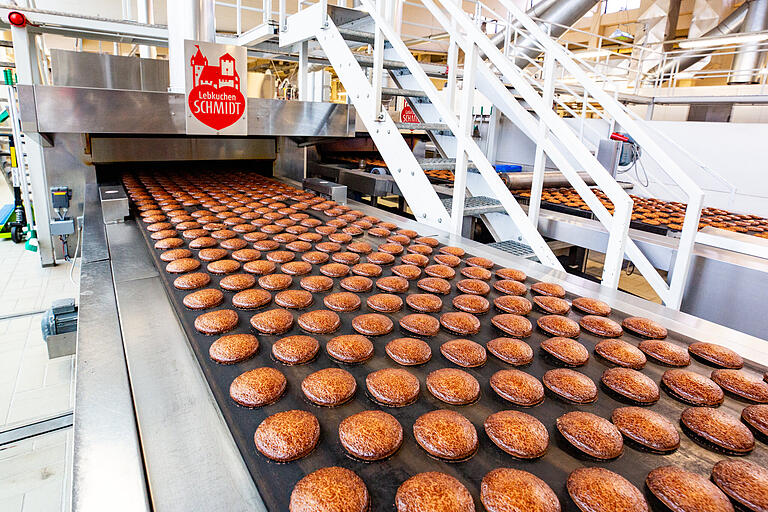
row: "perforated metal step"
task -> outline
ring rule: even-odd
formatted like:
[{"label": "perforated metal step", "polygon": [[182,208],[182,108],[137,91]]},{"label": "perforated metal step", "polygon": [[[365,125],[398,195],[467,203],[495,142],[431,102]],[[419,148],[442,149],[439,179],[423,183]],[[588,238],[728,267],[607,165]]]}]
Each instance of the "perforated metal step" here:
[{"label": "perforated metal step", "polygon": [[443,123],[401,123],[397,122],[395,124],[398,129],[403,130],[414,130],[437,131],[445,131],[449,130],[448,125]]},{"label": "perforated metal step", "polygon": [[533,260],[538,261],[536,256],[531,247],[518,241],[510,240],[487,244],[489,246],[520,257]]},{"label": "perforated metal step", "polygon": [[[497,199],[485,196],[476,196],[472,197],[466,197],[465,199],[464,216],[477,216],[489,213],[500,212],[504,211],[503,207]],[[441,199],[449,213],[452,208],[452,198]]]},{"label": "perforated metal step", "polygon": [[[450,158],[423,158],[417,160],[423,170],[455,170],[456,166],[456,159]],[[468,169],[476,169],[475,165],[471,163],[468,164]]]}]

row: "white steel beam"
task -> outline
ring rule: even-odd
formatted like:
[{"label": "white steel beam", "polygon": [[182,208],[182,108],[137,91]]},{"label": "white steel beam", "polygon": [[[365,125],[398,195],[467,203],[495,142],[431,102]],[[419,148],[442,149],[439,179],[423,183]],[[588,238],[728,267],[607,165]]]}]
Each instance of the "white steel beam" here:
[{"label": "white steel beam", "polygon": [[[529,203],[528,215],[532,223],[537,226],[540,209],[541,197],[543,186],[546,157],[542,144],[537,144],[536,147],[532,181],[531,192]],[[549,53],[545,55],[544,61],[543,92],[544,104],[551,107],[554,91],[554,78],[555,60],[553,56]],[[544,120],[540,118],[538,129],[537,140],[542,141],[548,137],[549,130]]]}]

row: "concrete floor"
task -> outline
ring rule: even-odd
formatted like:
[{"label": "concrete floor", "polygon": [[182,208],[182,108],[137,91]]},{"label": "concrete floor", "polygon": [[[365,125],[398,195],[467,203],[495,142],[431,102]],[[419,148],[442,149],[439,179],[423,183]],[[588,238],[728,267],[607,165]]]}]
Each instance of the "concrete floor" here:
[{"label": "concrete floor", "polygon": [[[73,408],[74,355],[49,360],[40,325],[42,311],[48,308],[55,298],[77,297],[77,286],[69,279],[70,268],[69,264],[41,269],[38,253],[25,250],[24,244],[15,244],[8,239],[0,239],[0,354],[0,432],[69,411]],[[69,509],[69,494],[71,475],[72,429],[65,429],[0,446],[0,512],[57,512]],[[4,180],[0,179],[0,204],[11,203],[12,197]],[[79,283],[79,265],[72,269],[72,281]]]}]

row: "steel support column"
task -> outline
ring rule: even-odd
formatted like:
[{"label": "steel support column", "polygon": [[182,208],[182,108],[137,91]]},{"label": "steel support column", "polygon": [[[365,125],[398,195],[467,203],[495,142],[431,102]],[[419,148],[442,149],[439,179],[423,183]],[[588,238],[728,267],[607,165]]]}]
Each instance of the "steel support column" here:
[{"label": "steel support column", "polygon": [[183,93],[185,88],[185,69],[188,64],[184,57],[184,40],[197,40],[211,42],[215,42],[215,0],[167,0],[170,85],[169,90],[172,92]]}]

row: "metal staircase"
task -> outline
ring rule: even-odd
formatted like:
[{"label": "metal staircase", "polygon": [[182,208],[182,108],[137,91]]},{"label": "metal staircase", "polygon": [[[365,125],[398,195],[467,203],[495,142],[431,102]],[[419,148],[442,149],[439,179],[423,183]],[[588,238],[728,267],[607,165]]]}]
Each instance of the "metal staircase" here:
[{"label": "metal staircase", "polygon": [[[525,33],[527,62],[534,62],[533,70],[518,67],[521,57],[512,47],[501,50],[477,26],[481,16],[479,2],[473,19],[453,0],[421,0],[421,4],[451,36],[447,71],[418,63],[393,27],[393,1],[389,0],[360,0],[369,18],[344,12],[351,10],[319,3],[288,17],[281,12],[280,45],[301,44],[316,39],[336,72],[414,214],[420,221],[460,234],[467,189],[474,196],[489,196],[498,200],[508,217],[495,214],[503,229],[512,225],[544,265],[562,268],[536,228],[546,162],[548,158],[568,180],[609,233],[602,283],[616,289],[625,256],[630,259],[668,306],[679,307],[697,229],[703,193],[626,109],[591,79],[587,68],[509,0],[500,0],[516,30]],[[576,78],[584,98],[611,117],[610,130],[620,124],[688,195],[689,204],[671,280],[668,285],[628,235],[633,201],[595,158],[580,132],[554,113],[557,66]],[[523,211],[471,136],[472,104],[476,88],[537,144],[533,184],[528,214]],[[381,94],[406,96],[420,121],[417,125],[428,132],[443,156],[449,159],[435,162],[419,161],[411,154],[398,130],[399,126],[381,109]],[[422,171],[434,165],[454,169],[455,181],[450,216]],[[370,81],[361,66],[369,64],[352,52],[344,34],[360,41],[374,44]],[[612,211],[607,210],[578,173],[586,172],[613,203]],[[460,70],[457,64],[458,49],[465,53],[463,77],[459,112],[453,110]],[[442,74],[448,80],[445,91],[438,92],[429,77]],[[399,90],[382,88],[382,73],[386,68]],[[337,21],[355,18],[355,28],[338,28]],[[529,55],[543,53],[543,65]],[[477,172],[466,172],[471,164]],[[539,52],[531,52],[532,43]]]}]

